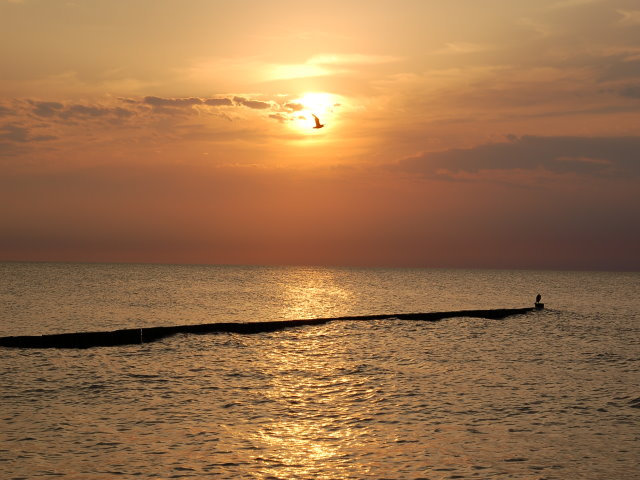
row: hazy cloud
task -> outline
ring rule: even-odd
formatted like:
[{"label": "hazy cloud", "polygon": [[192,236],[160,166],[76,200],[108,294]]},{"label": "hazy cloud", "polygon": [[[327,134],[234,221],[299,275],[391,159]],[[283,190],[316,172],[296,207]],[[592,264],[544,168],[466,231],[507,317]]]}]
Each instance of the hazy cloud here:
[{"label": "hazy cloud", "polygon": [[110,115],[115,115],[119,117],[130,116],[134,113],[121,108],[115,109],[96,106],[88,106],[79,104],[75,104],[67,107],[65,110],[60,113],[60,117],[66,119],[77,117],[102,117]]},{"label": "hazy cloud", "polygon": [[64,107],[63,103],[56,102],[34,101],[30,101],[34,107],[33,113],[41,117],[51,117],[59,113]]},{"label": "hazy cloud", "polygon": [[640,175],[640,137],[570,137],[508,136],[509,142],[486,144],[467,149],[453,149],[440,152],[426,153],[420,156],[402,160],[396,166],[399,170],[415,173],[434,178],[450,178],[460,173],[473,174],[488,170],[536,170],[541,169],[555,173],[573,173],[582,175],[628,177]]},{"label": "hazy cloud", "polygon": [[156,107],[189,107],[195,105],[200,105],[204,102],[199,98],[192,97],[186,98],[164,98],[153,96],[147,96],[143,98],[143,103]]},{"label": "hazy cloud", "polygon": [[29,136],[27,128],[12,124],[6,124],[0,127],[0,140],[8,140],[14,142],[24,142],[28,141]]},{"label": "hazy cloud", "polygon": [[601,68],[601,73],[599,76],[599,81],[608,81],[633,78],[640,78],[640,60],[634,55],[615,55],[617,56],[604,57],[601,59],[594,59],[593,65],[597,68]]},{"label": "hazy cloud", "polygon": [[209,98],[204,100],[204,104],[208,105],[209,106],[232,106],[233,104],[232,100],[228,98]]},{"label": "hazy cloud", "polygon": [[284,107],[286,109],[294,112],[303,110],[305,108],[304,105],[303,105],[299,103],[291,102],[285,104]]},{"label": "hazy cloud", "polygon": [[[271,101],[255,100],[249,97],[228,95],[216,97],[161,97],[157,96],[131,97],[108,99],[91,104],[87,103],[68,103],[56,101],[45,101],[30,99],[18,100],[19,108],[14,111],[0,104],[0,116],[17,115],[23,123],[29,121],[29,117],[37,117],[42,121],[52,122],[59,121],[86,120],[107,121],[111,123],[117,123],[135,116],[141,118],[151,114],[165,114],[171,116],[182,116],[205,112],[209,109],[213,110],[222,107],[233,107],[237,109],[245,107],[256,110],[266,110],[271,109],[277,105]],[[301,104],[288,104],[287,111],[295,111],[302,109]]]},{"label": "hazy cloud", "polygon": [[281,113],[278,113],[274,114],[270,114],[269,117],[270,118],[275,120],[279,122],[280,123],[284,123],[289,120],[289,117],[286,116]]},{"label": "hazy cloud", "polygon": [[380,65],[395,62],[399,62],[402,58],[391,56],[372,55],[360,54],[321,54],[310,57],[303,63],[285,63],[268,66],[269,73],[266,77],[270,80],[287,80],[304,78],[329,76],[335,74],[343,74],[360,70],[364,68],[375,68]]},{"label": "hazy cloud", "polygon": [[132,116],[136,114],[133,111],[125,109],[121,107],[116,107],[111,110],[114,115],[121,118],[127,118]]},{"label": "hazy cloud", "polygon": [[324,65],[365,65],[370,64],[370,65],[394,62],[401,60],[397,57],[377,55],[353,54],[322,54],[311,57],[308,61],[309,64]]},{"label": "hazy cloud", "polygon": [[0,141],[6,141],[18,143],[23,143],[35,141],[44,141],[56,139],[56,136],[44,135],[32,135],[30,129],[17,124],[8,123],[0,127]]},{"label": "hazy cloud", "polygon": [[487,47],[483,45],[466,42],[451,42],[446,44],[444,48],[441,49],[434,52],[436,54],[465,54],[481,52],[487,48]]},{"label": "hazy cloud", "polygon": [[165,98],[154,96],[145,96],[141,103],[151,106],[159,111],[166,112],[174,112],[176,111],[171,109],[184,108],[191,108],[195,106],[208,106],[212,107],[231,106],[235,105],[230,98],[225,97],[215,98],[200,98],[196,97],[174,98]]},{"label": "hazy cloud", "polygon": [[622,15],[623,18],[619,22],[625,25],[640,25],[640,10],[630,11],[618,10],[618,13]]},{"label": "hazy cloud", "polygon": [[558,2],[554,3],[547,8],[551,10],[578,7],[594,3],[598,3],[602,0],[563,0]]},{"label": "hazy cloud", "polygon": [[198,105],[217,106],[232,106],[234,102],[229,98],[206,98],[204,99],[195,97],[177,98],[165,98],[153,96],[145,96],[142,103],[156,107],[190,107]]},{"label": "hazy cloud", "polygon": [[267,109],[271,107],[271,103],[262,101],[248,99],[244,97],[234,96],[233,101],[238,105],[242,105],[252,109]]},{"label": "hazy cloud", "polygon": [[637,99],[640,99],[640,85],[629,85],[620,88],[617,93],[625,97]]},{"label": "hazy cloud", "polygon": [[4,106],[0,105],[0,117],[10,115],[14,113],[13,110],[10,109]]},{"label": "hazy cloud", "polygon": [[29,100],[28,102],[33,106],[32,113],[42,118],[51,118],[58,117],[64,119],[93,117],[94,118],[112,116],[119,118],[127,118],[133,116],[136,112],[120,107],[107,107],[99,105],[88,105],[78,104],[64,105],[63,103],[50,101],[37,101]]}]

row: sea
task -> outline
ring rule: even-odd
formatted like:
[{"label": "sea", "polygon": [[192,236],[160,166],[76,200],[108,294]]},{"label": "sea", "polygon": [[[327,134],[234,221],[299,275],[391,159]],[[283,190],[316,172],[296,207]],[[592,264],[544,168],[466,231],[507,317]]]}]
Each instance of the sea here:
[{"label": "sea", "polygon": [[338,321],[265,333],[180,334],[151,343],[81,349],[29,349],[0,347],[0,478],[8,480],[52,478],[86,480],[141,479],[640,479],[640,272],[406,269],[43,263],[0,263],[0,337],[222,322],[242,322],[364,315],[530,307],[539,292],[546,308],[499,320],[462,317],[433,322],[404,320]]}]

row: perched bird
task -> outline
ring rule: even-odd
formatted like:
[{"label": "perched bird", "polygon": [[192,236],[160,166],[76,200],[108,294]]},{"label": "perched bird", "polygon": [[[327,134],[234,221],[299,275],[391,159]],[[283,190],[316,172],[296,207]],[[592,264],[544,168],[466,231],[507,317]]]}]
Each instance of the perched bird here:
[{"label": "perched bird", "polygon": [[321,124],[319,118],[314,114],[312,114],[315,120],[315,126],[312,128],[317,129],[324,127],[324,124]]},{"label": "perched bird", "polygon": [[536,303],[539,303],[541,299],[541,295],[539,293],[536,297]]}]

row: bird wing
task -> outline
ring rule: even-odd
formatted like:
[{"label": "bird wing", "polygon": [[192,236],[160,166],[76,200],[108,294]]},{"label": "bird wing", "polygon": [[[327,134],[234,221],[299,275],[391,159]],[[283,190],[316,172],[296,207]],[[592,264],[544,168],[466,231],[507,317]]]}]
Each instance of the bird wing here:
[{"label": "bird wing", "polygon": [[318,117],[314,114],[311,115],[314,117],[316,126],[320,127],[320,122]]}]

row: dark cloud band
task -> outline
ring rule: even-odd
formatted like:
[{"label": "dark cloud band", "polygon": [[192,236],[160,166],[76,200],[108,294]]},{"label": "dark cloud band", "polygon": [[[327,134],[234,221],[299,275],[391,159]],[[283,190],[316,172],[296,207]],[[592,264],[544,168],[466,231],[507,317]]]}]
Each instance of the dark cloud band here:
[{"label": "dark cloud band", "polygon": [[573,137],[509,136],[507,142],[486,144],[467,149],[454,149],[438,152],[432,152],[402,160],[393,168],[434,178],[449,178],[453,175],[461,173],[472,174],[489,170],[529,170],[542,169],[556,173],[572,173],[584,175],[624,177],[640,175],[640,137]]}]

